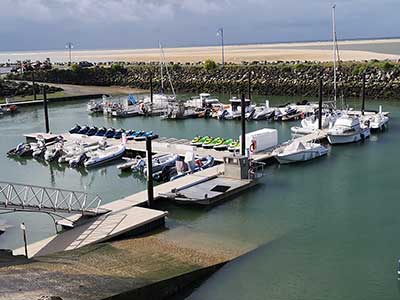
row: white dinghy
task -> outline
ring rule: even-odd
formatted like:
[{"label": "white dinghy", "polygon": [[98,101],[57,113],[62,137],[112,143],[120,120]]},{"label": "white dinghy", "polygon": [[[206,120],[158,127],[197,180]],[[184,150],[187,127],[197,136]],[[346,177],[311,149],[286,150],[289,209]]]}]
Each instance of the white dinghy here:
[{"label": "white dinghy", "polygon": [[97,167],[104,164],[119,158],[122,157],[125,151],[125,145],[116,145],[108,147],[102,149],[102,148],[99,149],[95,151],[87,153],[87,155],[89,158],[84,164],[86,168],[95,167]]},{"label": "white dinghy", "polygon": [[305,143],[295,140],[287,146],[283,148],[278,149],[273,152],[274,155],[280,164],[285,164],[306,161],[328,154],[328,149],[321,145],[321,144],[309,142],[310,143]]}]

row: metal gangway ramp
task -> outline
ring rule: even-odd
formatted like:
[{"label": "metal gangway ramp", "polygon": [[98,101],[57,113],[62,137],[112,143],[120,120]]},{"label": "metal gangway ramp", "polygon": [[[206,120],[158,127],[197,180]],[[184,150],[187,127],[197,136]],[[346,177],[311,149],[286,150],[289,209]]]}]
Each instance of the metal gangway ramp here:
[{"label": "metal gangway ramp", "polygon": [[101,199],[99,195],[86,193],[86,192],[55,188],[16,183],[4,182],[0,181],[0,210],[22,211],[33,212],[58,213],[77,213],[88,216],[97,216],[109,212],[109,210],[100,207],[101,203]]}]

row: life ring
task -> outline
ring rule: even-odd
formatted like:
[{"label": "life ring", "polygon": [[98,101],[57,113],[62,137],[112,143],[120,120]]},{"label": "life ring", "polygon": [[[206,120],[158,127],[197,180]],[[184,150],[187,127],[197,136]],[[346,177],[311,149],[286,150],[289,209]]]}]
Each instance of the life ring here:
[{"label": "life ring", "polygon": [[256,149],[256,142],[254,139],[250,145],[249,149],[251,153],[254,153]]}]

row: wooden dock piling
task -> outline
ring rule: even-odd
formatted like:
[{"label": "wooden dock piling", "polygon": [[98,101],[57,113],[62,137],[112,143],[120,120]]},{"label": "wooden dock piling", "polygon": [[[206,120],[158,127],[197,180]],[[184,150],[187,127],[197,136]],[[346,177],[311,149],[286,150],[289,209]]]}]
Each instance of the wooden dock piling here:
[{"label": "wooden dock piling", "polygon": [[243,92],[241,99],[241,132],[242,130],[241,139],[241,153],[244,157],[245,156],[246,144],[246,134],[245,115],[245,106],[246,108],[245,99],[245,95]]}]

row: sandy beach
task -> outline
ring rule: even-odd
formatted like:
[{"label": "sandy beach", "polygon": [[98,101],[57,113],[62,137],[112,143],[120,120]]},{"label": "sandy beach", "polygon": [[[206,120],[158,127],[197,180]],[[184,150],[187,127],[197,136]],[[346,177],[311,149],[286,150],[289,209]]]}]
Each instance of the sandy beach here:
[{"label": "sandy beach", "polygon": [[[311,42],[309,43],[290,43],[268,44],[236,45],[230,45],[225,47],[225,61],[230,62],[239,63],[243,61],[291,61],[295,60],[304,61],[330,61],[332,58],[332,51],[326,48],[332,43],[328,42]],[[132,62],[145,62],[158,61],[160,57],[159,49],[155,48],[151,49],[130,49],[108,50],[77,50],[73,51],[72,57],[74,61],[81,61],[85,60],[95,62],[123,61]],[[183,63],[190,62],[199,62],[209,59],[217,61],[221,61],[221,48],[218,46],[206,46],[202,47],[165,48],[166,59],[170,61]],[[55,62],[64,62],[68,61],[68,52],[64,51],[38,51],[16,52],[0,52],[0,62],[23,60],[27,59],[36,60],[42,60],[49,58]],[[347,50],[340,51],[342,61],[357,60],[368,60],[375,59],[382,60],[386,59],[395,60],[400,59],[399,55],[388,54],[362,50]],[[393,44],[400,43],[400,39],[387,39],[385,40],[371,40],[343,41],[339,42],[339,47],[344,46],[348,47],[350,45],[355,47],[369,45]]]}]

